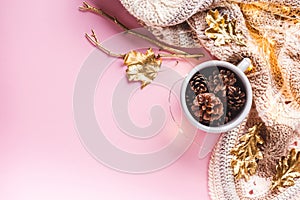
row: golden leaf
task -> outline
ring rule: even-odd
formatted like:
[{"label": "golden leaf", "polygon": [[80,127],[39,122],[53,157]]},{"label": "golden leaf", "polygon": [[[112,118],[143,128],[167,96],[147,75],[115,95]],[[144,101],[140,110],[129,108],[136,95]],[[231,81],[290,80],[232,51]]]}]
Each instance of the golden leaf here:
[{"label": "golden leaf", "polygon": [[209,38],[215,40],[214,44],[217,46],[225,45],[223,44],[234,42],[240,45],[246,46],[245,42],[243,40],[243,35],[239,32],[236,31],[236,21],[235,19],[229,20],[227,14],[220,16],[218,10],[213,11],[209,10],[206,17],[206,21],[209,26],[210,27],[205,30],[205,35]]},{"label": "golden leaf", "polygon": [[286,187],[292,186],[295,184],[294,179],[296,178],[300,178],[300,151],[296,152],[295,148],[291,149],[288,156],[286,157],[282,157],[276,167],[276,175],[273,177],[271,190],[272,189],[280,189]]},{"label": "golden leaf", "polygon": [[233,173],[236,179],[239,179],[244,178],[247,182],[250,178],[250,176],[255,174],[257,169],[257,160],[262,159],[263,157],[262,153],[259,148],[258,146],[259,144],[263,144],[263,140],[259,134],[259,130],[262,125],[263,124],[258,124],[260,125],[256,125],[251,128],[249,128],[248,133],[247,133],[239,138],[239,142],[240,142],[237,146],[232,149],[230,153],[234,156],[231,161],[231,166],[233,170]]},{"label": "golden leaf", "polygon": [[135,51],[131,51],[124,56],[124,63],[127,67],[126,73],[129,81],[139,81],[143,82],[141,87],[142,89],[147,85],[151,83],[156,77],[162,63],[162,59],[155,55],[155,54],[151,48],[149,48],[145,54]]}]

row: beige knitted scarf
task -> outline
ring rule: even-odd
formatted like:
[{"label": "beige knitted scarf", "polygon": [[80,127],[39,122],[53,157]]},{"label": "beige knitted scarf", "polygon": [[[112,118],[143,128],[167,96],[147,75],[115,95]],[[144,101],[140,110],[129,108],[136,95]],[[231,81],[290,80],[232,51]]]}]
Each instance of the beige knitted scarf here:
[{"label": "beige knitted scarf", "polygon": [[[268,185],[275,169],[276,163],[280,157],[285,155],[290,146],[299,136],[298,128],[300,120],[300,0],[235,0],[231,1],[217,0],[121,0],[123,6],[154,34],[160,40],[170,44],[182,47],[195,47],[202,46],[218,59],[227,61],[236,64],[246,56],[252,60],[253,68],[247,75],[252,86],[253,92],[253,108],[247,119],[237,128],[222,136],[212,155],[209,180],[212,199],[275,199],[296,199],[300,190],[300,182],[286,190],[284,195],[271,193],[267,188],[252,189],[252,192],[246,191],[250,184],[240,181],[235,181],[230,168],[230,150],[235,144],[239,135],[243,134],[249,127],[258,122],[263,122],[265,127],[265,135],[266,143],[263,149],[266,156],[259,164],[258,176],[252,179]],[[237,30],[242,32],[246,42],[246,47],[233,43],[215,47],[214,41],[208,38],[204,32],[208,27],[205,18],[209,9],[216,9],[222,14],[228,14],[229,18],[237,20]]]}]

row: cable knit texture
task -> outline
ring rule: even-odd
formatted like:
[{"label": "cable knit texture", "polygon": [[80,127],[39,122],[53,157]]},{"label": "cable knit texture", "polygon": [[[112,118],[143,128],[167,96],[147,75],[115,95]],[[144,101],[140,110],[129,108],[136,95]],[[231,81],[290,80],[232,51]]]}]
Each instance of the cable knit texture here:
[{"label": "cable knit texture", "polygon": [[[296,185],[277,193],[269,190],[272,177],[275,172],[276,163],[280,157],[285,155],[291,147],[299,147],[292,144],[299,144],[300,106],[300,5],[299,0],[197,0],[121,0],[126,9],[141,21],[160,40],[176,46],[193,47],[201,45],[213,55],[219,59],[236,64],[246,57],[252,59],[253,69],[247,75],[253,89],[253,105],[250,113],[243,123],[230,132],[223,134],[215,148],[211,158],[209,169],[209,186],[211,198],[228,200],[241,199],[277,199],[284,200],[297,199],[300,195],[300,180],[296,180]],[[258,172],[249,182],[235,181],[230,164],[231,158],[230,151],[238,141],[238,137],[245,133],[247,129],[257,123],[264,123],[262,133],[266,143],[261,147],[265,155],[264,159],[258,162]],[[213,41],[204,34],[208,26],[205,19],[209,9],[217,9],[221,15],[228,14],[229,19],[237,19],[236,30],[242,32],[247,46],[242,46],[232,43],[221,46],[215,46]]]},{"label": "cable knit texture", "polygon": [[162,42],[169,44],[176,44],[176,46],[183,47],[194,48],[199,47],[201,46],[196,34],[191,28],[186,21],[182,23],[174,26],[166,27],[152,26],[148,26],[147,28],[156,38]]},{"label": "cable knit texture", "polygon": [[121,2],[126,9],[137,18],[143,21],[146,25],[151,26],[160,26],[164,27],[179,24],[183,22],[188,18],[194,14],[199,11],[204,10],[211,4],[213,0],[171,0],[167,1],[161,0],[121,0]]}]

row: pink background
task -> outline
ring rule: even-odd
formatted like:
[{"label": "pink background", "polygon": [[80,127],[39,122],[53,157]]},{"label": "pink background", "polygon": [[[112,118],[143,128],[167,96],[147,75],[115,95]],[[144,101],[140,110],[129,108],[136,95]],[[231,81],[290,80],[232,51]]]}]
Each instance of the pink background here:
[{"label": "pink background", "polygon": [[[73,119],[72,100],[75,81],[82,64],[89,54],[94,48],[84,39],[84,33],[93,28],[98,32],[100,39],[104,40],[117,33],[122,31],[106,20],[93,14],[78,12],[78,6],[82,5],[80,0],[68,1],[51,0],[45,1],[34,0],[20,1],[13,0],[1,2],[0,19],[1,30],[0,77],[1,96],[0,113],[1,128],[0,149],[0,199],[11,200],[51,200],[82,199],[93,200],[106,199],[181,200],[208,199],[207,180],[208,158],[200,161],[197,156],[200,145],[195,144],[174,164],[160,171],[148,174],[136,175],[122,173],[115,171],[100,164],[84,149],[76,132]],[[117,0],[100,0],[97,5],[115,15],[131,27],[138,27],[134,19],[125,11]],[[201,135],[196,140],[201,141]]]}]

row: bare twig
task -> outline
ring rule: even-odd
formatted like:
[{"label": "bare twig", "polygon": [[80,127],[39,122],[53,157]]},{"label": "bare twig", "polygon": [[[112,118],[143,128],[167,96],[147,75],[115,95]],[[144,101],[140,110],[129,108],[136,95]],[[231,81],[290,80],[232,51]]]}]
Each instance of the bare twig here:
[{"label": "bare twig", "polygon": [[91,30],[92,34],[90,35],[86,33],[85,35],[88,40],[96,47],[108,55],[111,56],[119,58],[123,58],[124,56],[124,54],[121,54],[115,53],[106,48],[102,45],[99,42],[95,34],[94,30]]},{"label": "bare twig", "polygon": [[202,57],[205,55],[201,54],[193,54],[193,55],[183,51],[171,47],[163,44],[158,41],[151,38],[147,36],[129,29],[129,28],[119,21],[118,20],[118,19],[108,14],[102,10],[93,6],[92,6],[86,2],[83,2],[83,5],[78,8],[80,9],[78,10],[91,12],[105,17],[112,21],[119,26],[128,33],[141,38],[155,45],[156,45],[162,49],[170,52],[173,53],[174,56],[161,56],[164,57],[174,57],[193,58]]},{"label": "bare twig", "polygon": [[117,20],[116,18],[106,13],[100,9],[93,6],[92,6],[86,2],[83,2],[83,5],[79,7],[79,10],[82,11],[88,11],[105,17],[109,19],[121,27],[125,30],[129,30],[129,28],[128,28]]},{"label": "bare twig", "polygon": [[[94,30],[93,29],[91,30],[92,34],[90,35],[86,33],[85,35],[88,40],[97,48],[102,51],[106,54],[113,57],[120,58],[124,58],[125,54],[121,54],[113,52],[105,47],[99,42]],[[158,54],[157,57],[168,58],[198,58],[202,55],[196,54],[177,54],[173,53],[175,54]]]}]

